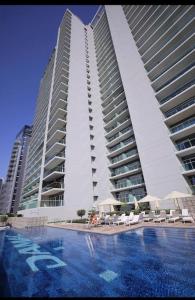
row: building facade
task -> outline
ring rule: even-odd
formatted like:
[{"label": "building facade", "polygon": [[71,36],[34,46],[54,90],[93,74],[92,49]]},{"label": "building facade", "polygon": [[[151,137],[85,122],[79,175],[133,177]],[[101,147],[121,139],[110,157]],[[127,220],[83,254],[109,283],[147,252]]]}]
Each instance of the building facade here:
[{"label": "building facade", "polygon": [[0,200],[0,212],[5,213],[17,213],[21,195],[23,185],[25,170],[26,163],[28,151],[29,143],[31,136],[32,130],[32,126],[25,125],[17,135],[12,149],[11,158],[9,163],[8,170],[5,182],[2,186]]},{"label": "building facade", "polygon": [[[24,214],[46,214],[52,216],[76,217],[76,211],[81,208],[90,209],[93,204],[108,197],[112,197],[125,202],[132,202],[134,198],[139,199],[148,194],[163,197],[174,190],[186,193],[194,193],[195,179],[195,135],[194,58],[194,17],[195,7],[191,5],[109,5],[100,7],[90,24],[86,26],[77,16],[66,10],[58,31],[57,43],[41,82],[30,148],[26,177],[20,207]],[[165,207],[171,203],[164,202]]]}]

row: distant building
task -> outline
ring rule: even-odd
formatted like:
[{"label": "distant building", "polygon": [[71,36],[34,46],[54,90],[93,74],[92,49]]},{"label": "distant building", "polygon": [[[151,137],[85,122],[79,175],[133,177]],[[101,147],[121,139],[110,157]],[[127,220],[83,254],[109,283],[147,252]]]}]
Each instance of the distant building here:
[{"label": "distant building", "polygon": [[10,212],[15,214],[17,212],[20,199],[23,182],[26,163],[26,159],[28,150],[29,143],[32,131],[32,126],[25,125],[17,135],[13,146],[10,160],[6,178],[5,182],[2,188],[0,200],[0,212],[6,213]]},{"label": "distant building", "polygon": [[26,177],[20,207],[23,214],[40,213],[54,218],[61,215],[67,218],[74,218],[79,208],[89,209],[98,200],[113,197],[124,202],[133,202],[134,198],[138,200],[148,194],[163,197],[174,190],[186,193],[195,192],[195,136],[194,35],[194,5],[107,5],[101,7],[89,25],[85,25],[79,18],[67,10],[64,15],[58,31],[57,42],[41,81],[28,159]]}]

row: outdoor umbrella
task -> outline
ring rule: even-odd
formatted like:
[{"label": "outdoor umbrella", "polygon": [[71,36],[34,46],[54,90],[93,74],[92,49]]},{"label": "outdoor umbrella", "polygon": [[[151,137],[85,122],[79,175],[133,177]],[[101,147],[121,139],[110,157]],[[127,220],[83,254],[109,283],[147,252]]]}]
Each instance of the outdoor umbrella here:
[{"label": "outdoor umbrella", "polygon": [[135,209],[138,209],[139,207],[138,202],[136,198],[134,198],[134,201]]},{"label": "outdoor umbrella", "polygon": [[194,195],[190,194],[186,194],[181,192],[175,191],[172,192],[165,197],[164,200],[172,200],[174,201],[176,206],[180,209],[179,203],[178,201],[179,199],[190,198],[194,197]]},{"label": "outdoor umbrella", "polygon": [[105,208],[105,206],[109,207],[110,209],[110,213],[112,209],[113,204],[114,205],[123,205],[124,203],[114,199],[115,198],[109,198],[107,199],[106,199],[102,201],[97,204],[99,206],[97,207],[104,208]]},{"label": "outdoor umbrella", "polygon": [[155,209],[157,210],[159,207],[159,201],[161,201],[161,199],[157,197],[149,195],[146,196],[140,200],[139,201],[138,203],[154,202],[155,202]]}]

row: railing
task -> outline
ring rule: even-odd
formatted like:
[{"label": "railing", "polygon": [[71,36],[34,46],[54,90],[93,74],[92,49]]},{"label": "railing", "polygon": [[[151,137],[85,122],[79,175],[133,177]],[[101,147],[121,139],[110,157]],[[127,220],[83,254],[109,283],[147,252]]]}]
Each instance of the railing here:
[{"label": "railing", "polygon": [[185,90],[191,86],[195,83],[195,80],[193,80],[189,82],[184,85],[180,88],[175,91],[175,92],[170,95],[159,101],[161,105],[168,101],[172,98],[181,93],[181,92]]},{"label": "railing", "polygon": [[44,172],[44,178],[48,175],[52,173],[57,171],[58,172],[64,172],[64,165],[60,166],[62,165],[58,166],[55,168],[51,170]]},{"label": "railing", "polygon": [[111,176],[115,176],[121,174],[131,171],[135,170],[141,167],[142,166],[138,163],[135,164],[134,162],[132,165],[128,165],[115,169],[112,173],[111,171]]},{"label": "railing", "polygon": [[131,130],[132,128],[132,126],[129,126],[125,128],[111,137],[106,139],[109,141],[107,142],[111,142],[111,141],[116,139],[118,137]]},{"label": "railing", "polygon": [[158,92],[170,83],[172,82],[187,71],[188,70],[192,68],[195,64],[195,63],[193,63],[187,67],[182,71],[176,75],[172,78],[157,89],[156,88],[156,93]]},{"label": "railing", "polygon": [[[173,64],[169,64],[167,68],[163,70],[163,72],[157,75],[154,76],[156,77],[153,77],[152,81],[156,80],[157,78],[161,76],[178,62],[182,60],[183,57],[187,56],[187,54],[191,52],[193,49],[194,51],[194,47],[192,44],[192,47],[187,49],[187,51],[182,54],[184,55],[182,55],[176,60],[171,63]],[[150,71],[152,74],[153,69]]]},{"label": "railing", "polygon": [[181,151],[182,150],[195,146],[195,138],[189,138],[184,141],[176,144],[176,146],[177,150]]},{"label": "railing", "polygon": [[111,153],[112,152],[120,148],[121,148],[127,144],[131,142],[134,142],[135,140],[135,138],[129,138],[125,140],[124,141],[119,143],[113,147],[110,148]]},{"label": "railing", "polygon": [[120,182],[115,185],[115,188],[118,189],[118,188],[131,187],[135,186],[139,184],[143,184],[144,182],[142,178],[133,180],[130,181],[129,179],[129,182]]},{"label": "railing", "polygon": [[190,126],[195,124],[195,117],[191,118],[181,123],[170,128],[170,132],[173,133],[177,132]]},{"label": "railing", "polygon": [[55,157],[60,157],[64,158],[65,157],[65,153],[63,152],[59,152],[61,153],[58,153],[54,155],[50,156],[46,159],[45,160],[45,164],[49,161]]},{"label": "railing", "polygon": [[180,111],[181,111],[190,106],[194,104],[195,104],[195,97],[192,97],[190,98],[184,102],[177,106],[173,108],[166,112],[165,111],[165,116],[168,117],[169,117],[175,114]]},{"label": "railing", "polygon": [[45,200],[41,200],[41,207],[48,207],[63,206],[64,204],[64,200],[62,199],[49,199]]},{"label": "railing", "polygon": [[183,165],[184,170],[188,171],[191,170],[195,169],[195,157],[194,157],[190,159],[185,160],[187,161],[185,162],[184,160]]},{"label": "railing", "polygon": [[131,150],[125,153],[123,153],[116,157],[111,159],[111,163],[115,163],[129,157],[134,155],[138,153],[137,150]]},{"label": "railing", "polygon": [[57,188],[60,189],[64,189],[64,184],[59,182],[54,182],[50,185],[48,185],[42,188],[42,192],[47,191],[51,189]]},{"label": "railing", "polygon": [[126,122],[124,121],[130,120],[130,118],[131,117],[127,116],[120,122],[119,121],[115,123],[116,124],[110,127],[109,128],[106,132],[106,134],[107,134],[113,130],[118,127],[122,124]]}]

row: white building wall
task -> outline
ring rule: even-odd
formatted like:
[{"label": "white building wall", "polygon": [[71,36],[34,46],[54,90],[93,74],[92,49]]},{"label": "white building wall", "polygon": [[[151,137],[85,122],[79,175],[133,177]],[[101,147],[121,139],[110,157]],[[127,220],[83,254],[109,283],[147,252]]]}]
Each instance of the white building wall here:
[{"label": "white building wall", "polygon": [[67,218],[73,218],[78,217],[76,213],[78,209],[85,209],[87,210],[91,208],[93,203],[92,177],[91,162],[89,116],[88,106],[87,87],[85,56],[85,43],[84,26],[80,20],[76,16],[72,15],[71,43],[70,48],[70,54],[69,89],[67,110],[66,145],[65,178],[65,191],[64,198],[65,214]]},{"label": "white building wall", "polygon": [[148,194],[154,195],[159,197],[163,197],[174,190],[182,192],[188,192],[184,178],[182,177],[179,163],[174,152],[174,148],[169,138],[169,132],[164,123],[162,114],[159,109],[159,105],[151,86],[142,62],[126,20],[121,6],[109,5],[106,10],[112,38],[123,83],[128,105],[130,112],[135,136],[147,190]]}]

